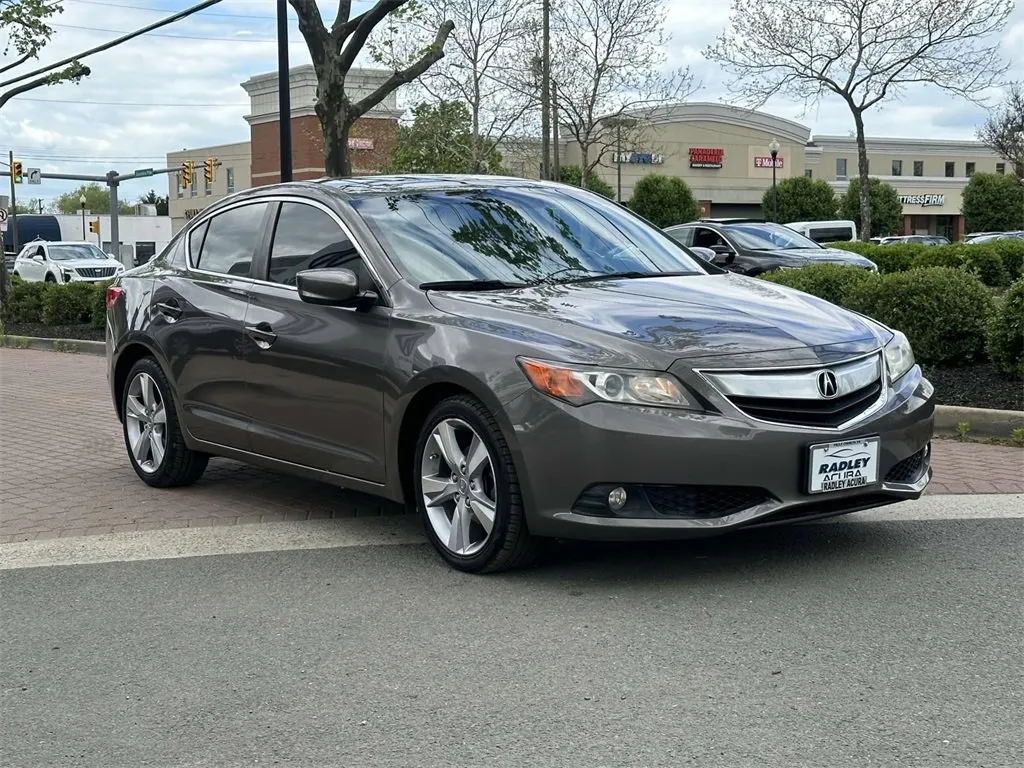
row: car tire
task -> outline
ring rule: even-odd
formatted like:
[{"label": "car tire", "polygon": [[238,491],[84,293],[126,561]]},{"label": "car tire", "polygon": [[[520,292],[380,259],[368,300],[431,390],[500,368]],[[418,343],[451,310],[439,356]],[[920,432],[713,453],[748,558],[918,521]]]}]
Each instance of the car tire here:
[{"label": "car tire", "polygon": [[[540,550],[540,543],[528,530],[518,478],[510,450],[491,412],[476,399],[468,396],[456,396],[440,402],[425,420],[418,439],[412,468],[416,507],[422,519],[427,537],[441,556],[456,569],[471,573],[490,573],[526,567],[535,561]],[[455,498],[428,506],[424,485],[434,501],[455,493]],[[485,450],[485,459],[478,451]],[[489,520],[490,531],[484,526]]]},{"label": "car tire", "polygon": [[57,281],[53,274],[48,272],[45,278],[45,282],[50,283],[56,283]]},{"label": "car tire", "polygon": [[193,451],[186,446],[171,392],[171,386],[160,365],[150,356],[137,361],[129,373],[121,396],[123,432],[126,449],[134,471],[148,485],[159,488],[180,487],[194,484],[204,473],[209,460],[209,455]]}]

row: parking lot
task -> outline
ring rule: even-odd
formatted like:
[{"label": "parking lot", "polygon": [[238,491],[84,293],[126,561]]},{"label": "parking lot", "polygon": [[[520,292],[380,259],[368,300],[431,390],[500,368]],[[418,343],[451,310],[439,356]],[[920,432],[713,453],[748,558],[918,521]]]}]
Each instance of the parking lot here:
[{"label": "parking lot", "polygon": [[[389,503],[322,484],[281,475],[223,460],[215,460],[202,480],[190,489],[152,490],[136,478],[125,456],[120,424],[116,420],[107,388],[104,357],[5,348],[0,350],[0,443],[4,470],[0,475],[0,543],[115,532],[279,521],[404,514],[404,510]],[[934,450],[935,479],[928,493],[1024,493],[1020,449],[937,440]]]}]

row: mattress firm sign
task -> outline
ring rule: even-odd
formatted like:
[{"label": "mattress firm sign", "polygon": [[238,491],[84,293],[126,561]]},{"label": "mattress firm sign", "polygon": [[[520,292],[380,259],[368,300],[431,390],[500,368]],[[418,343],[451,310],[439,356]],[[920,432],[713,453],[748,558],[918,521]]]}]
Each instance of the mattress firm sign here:
[{"label": "mattress firm sign", "polygon": [[723,167],[724,153],[724,149],[718,148],[711,148],[689,147],[689,168],[719,169]]},{"label": "mattress firm sign", "polygon": [[923,207],[940,207],[944,206],[944,194],[918,194],[916,195],[898,195],[899,202],[903,205],[917,205]]}]

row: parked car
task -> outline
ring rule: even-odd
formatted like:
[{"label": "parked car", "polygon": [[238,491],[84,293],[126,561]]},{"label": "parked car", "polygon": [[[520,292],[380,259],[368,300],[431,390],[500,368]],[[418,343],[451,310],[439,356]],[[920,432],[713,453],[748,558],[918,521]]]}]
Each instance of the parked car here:
[{"label": "parked car", "polygon": [[1011,231],[1007,232],[993,233],[973,236],[970,240],[965,239],[965,244],[976,244],[989,243],[1001,240],[1014,239],[1024,239],[1024,231]]},{"label": "parked car", "polygon": [[879,244],[884,245],[890,245],[903,243],[927,245],[949,245],[951,241],[944,236],[938,235],[910,235],[906,236],[894,236],[882,238]]},{"label": "parked car", "polygon": [[17,256],[11,272],[27,282],[40,281],[63,283],[84,281],[95,283],[109,280],[124,271],[124,265],[95,246],[87,242],[49,241],[34,241],[27,244]]},{"label": "parked car", "polygon": [[857,241],[857,230],[856,223],[850,220],[829,220],[827,221],[797,222],[788,222],[785,226],[802,234],[817,243],[844,242]]},{"label": "parked car", "polygon": [[876,271],[877,267],[872,261],[858,254],[834,248],[827,248],[786,226],[751,220],[704,220],[665,228],[665,233],[686,247],[708,247],[716,253],[715,264],[730,271],[752,276],[783,268],[795,268],[814,263],[831,263],[853,265]]},{"label": "parked car", "polygon": [[106,338],[110,389],[132,468],[146,484],[162,488],[195,483],[214,454],[367,492],[417,508],[431,543],[448,563],[467,572],[496,571],[528,563],[544,537],[595,539],[679,538],[837,515],[919,497],[929,482],[934,396],[903,334],[804,293],[724,271],[702,260],[623,207],[585,190],[548,182],[469,176],[381,177],[260,186],[219,200],[199,214],[151,262],[122,274],[107,292]]}]

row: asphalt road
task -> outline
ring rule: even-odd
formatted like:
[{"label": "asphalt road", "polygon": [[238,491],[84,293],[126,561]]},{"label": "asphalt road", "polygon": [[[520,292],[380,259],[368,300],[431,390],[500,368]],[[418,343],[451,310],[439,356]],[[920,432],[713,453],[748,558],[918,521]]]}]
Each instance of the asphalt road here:
[{"label": "asphalt road", "polygon": [[305,545],[274,551],[40,567],[7,566],[1,571],[0,760],[4,766],[234,766],[238,765],[375,766],[713,766],[998,768],[1020,765],[1024,679],[1021,497],[991,497],[980,507],[949,502],[945,514],[770,529],[715,540],[661,545],[567,546],[531,572],[479,578],[454,573],[413,536],[382,546],[362,540],[327,548]]}]

